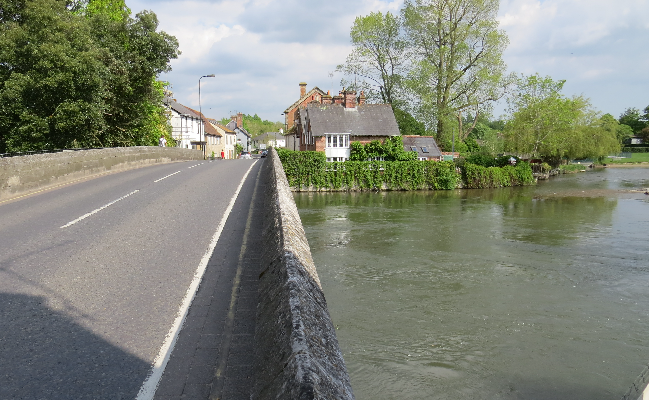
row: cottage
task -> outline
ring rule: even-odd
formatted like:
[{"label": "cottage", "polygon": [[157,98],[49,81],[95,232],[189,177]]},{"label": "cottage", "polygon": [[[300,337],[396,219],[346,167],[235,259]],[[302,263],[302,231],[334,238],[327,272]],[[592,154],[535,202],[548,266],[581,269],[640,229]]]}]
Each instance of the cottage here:
[{"label": "cottage", "polygon": [[401,135],[390,104],[365,104],[365,97],[362,92],[358,99],[354,91],[345,91],[334,97],[325,95],[321,104],[308,104],[303,109],[298,109],[295,122],[297,128],[296,132],[299,142],[300,150],[324,151],[328,161],[343,161],[350,158],[350,143],[356,141],[366,144],[374,140],[382,141],[389,137]]},{"label": "cottage", "polygon": [[405,151],[415,151],[418,155],[418,160],[428,160],[443,161],[443,155],[438,146],[433,136],[403,135],[403,146]]},{"label": "cottage", "polygon": [[169,98],[164,99],[169,111],[169,122],[172,128],[172,136],[176,141],[177,147],[186,148],[200,149],[203,142],[201,130],[201,119],[200,114],[196,111],[177,102],[174,99]]}]

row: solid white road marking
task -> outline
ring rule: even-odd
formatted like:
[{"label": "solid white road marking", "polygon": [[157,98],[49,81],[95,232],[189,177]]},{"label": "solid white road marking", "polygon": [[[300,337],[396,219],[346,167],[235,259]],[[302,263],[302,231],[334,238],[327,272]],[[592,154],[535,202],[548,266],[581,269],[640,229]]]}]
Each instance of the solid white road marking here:
[{"label": "solid white road marking", "polygon": [[246,172],[235,192],[226,210],[208,247],[195,272],[193,280],[187,290],[183,301],[180,307],[176,318],[169,331],[161,348],[153,364],[150,374],[144,382],[135,400],[150,400],[154,397],[156,390],[177,340],[178,336],[183,325],[189,309],[207,267],[207,264],[214,250],[225,225],[227,219],[232,210],[233,206],[244,183],[251,170],[257,161],[255,161]]},{"label": "solid white road marking", "polygon": [[182,171],[177,171],[177,172],[170,174],[164,177],[154,181],[154,183],[156,183],[165,179],[181,172]]},{"label": "solid white road marking", "polygon": [[117,202],[138,192],[140,190],[136,190],[132,192],[113,201],[103,206],[84,215],[60,227],[61,228],[65,228],[70,226],[96,213],[108,207]]}]

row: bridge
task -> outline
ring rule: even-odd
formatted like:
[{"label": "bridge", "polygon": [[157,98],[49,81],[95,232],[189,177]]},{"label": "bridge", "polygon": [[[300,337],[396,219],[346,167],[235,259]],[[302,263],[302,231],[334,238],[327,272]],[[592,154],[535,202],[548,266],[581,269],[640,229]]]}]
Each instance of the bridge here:
[{"label": "bridge", "polygon": [[199,150],[143,147],[139,148],[86,150],[0,159],[0,368],[0,399],[303,399],[354,399],[335,333],[297,211],[275,151],[267,159],[202,161]]}]

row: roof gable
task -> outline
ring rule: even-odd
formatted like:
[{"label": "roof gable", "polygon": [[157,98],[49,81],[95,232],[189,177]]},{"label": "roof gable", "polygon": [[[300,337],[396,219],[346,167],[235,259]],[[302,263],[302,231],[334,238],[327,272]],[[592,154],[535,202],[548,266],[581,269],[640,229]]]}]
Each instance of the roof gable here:
[{"label": "roof gable", "polygon": [[200,119],[200,114],[196,111],[175,101],[171,101],[169,104],[170,108],[175,111],[179,114],[183,116],[191,116],[189,117]]},{"label": "roof gable", "polygon": [[328,94],[316,86],[315,86],[303,96],[295,102],[284,111],[284,113],[288,113],[293,109],[299,106],[302,102],[306,100],[311,96],[318,93],[322,96]]}]

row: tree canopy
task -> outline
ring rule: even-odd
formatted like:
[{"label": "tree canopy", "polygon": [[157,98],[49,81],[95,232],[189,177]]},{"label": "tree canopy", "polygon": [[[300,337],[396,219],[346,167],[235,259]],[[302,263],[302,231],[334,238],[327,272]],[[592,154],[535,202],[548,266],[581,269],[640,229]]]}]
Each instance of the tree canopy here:
[{"label": "tree canopy", "polygon": [[2,2],[0,17],[3,21],[0,30],[0,153],[59,148],[147,145],[155,145],[159,136],[167,133],[166,117],[162,106],[163,86],[155,78],[159,73],[170,70],[169,60],[178,56],[178,44],[175,38],[163,32],[157,32],[158,22],[154,13],[147,11],[139,13],[132,18],[123,2],[98,1],[70,2],[51,0],[18,0]]},{"label": "tree canopy", "polygon": [[354,47],[345,64],[337,66],[337,70],[343,72],[355,80],[343,81],[343,86],[358,91],[363,90],[368,101],[386,103],[397,105],[400,98],[401,82],[406,70],[409,59],[409,48],[401,31],[401,25],[399,17],[390,13],[372,12],[368,16],[356,18],[350,32],[351,41]]},{"label": "tree canopy", "polygon": [[555,81],[549,77],[542,78],[538,74],[526,77],[521,77],[518,82],[516,91],[509,100],[510,117],[505,126],[504,135],[506,149],[522,155],[543,159],[552,165],[558,165],[562,159],[600,158],[614,152],[620,151],[620,145],[615,132],[604,128],[599,113],[593,110],[587,99],[581,96],[567,98],[560,93],[565,81]]},{"label": "tree canopy", "polygon": [[[389,103],[401,110],[410,112],[423,122],[429,130],[434,131],[438,142],[451,141],[452,129],[460,141],[465,140],[476,124],[479,114],[491,112],[493,102],[501,98],[514,76],[505,74],[506,67],[501,56],[509,41],[504,31],[498,29],[497,13],[499,0],[407,0],[399,17],[388,13],[374,13],[356,19],[350,33],[351,40],[354,47],[345,64],[338,66],[338,70],[344,72],[348,78],[341,81],[343,85],[366,91],[367,101]],[[467,113],[474,117],[468,124],[464,122]]]},{"label": "tree canopy", "polygon": [[648,128],[648,106],[646,106],[643,113],[636,108],[631,107],[626,109],[620,116],[618,120],[619,123],[629,126],[631,128],[634,135],[639,135],[644,128]]},{"label": "tree canopy", "polygon": [[[269,132],[277,132],[284,127],[284,123],[280,122],[274,122],[266,120],[262,120],[257,114],[252,115],[244,114],[242,119],[244,128],[248,132],[254,137]],[[232,119],[223,117],[220,121],[222,125],[228,124]]]}]

